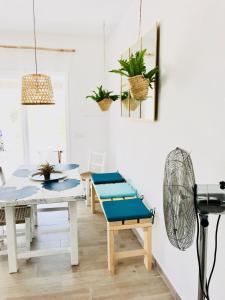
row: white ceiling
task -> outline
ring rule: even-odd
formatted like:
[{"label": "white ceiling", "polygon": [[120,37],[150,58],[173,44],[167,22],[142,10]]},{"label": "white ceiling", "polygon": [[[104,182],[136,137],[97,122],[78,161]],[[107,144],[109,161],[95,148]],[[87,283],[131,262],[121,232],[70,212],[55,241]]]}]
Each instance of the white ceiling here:
[{"label": "white ceiling", "polygon": [[[35,0],[36,12],[37,31],[39,32],[59,34],[102,34],[102,29],[103,19],[106,22],[107,32],[110,32],[119,21],[122,16],[131,5],[140,0]],[[0,31],[32,31],[32,0],[0,0]]]}]

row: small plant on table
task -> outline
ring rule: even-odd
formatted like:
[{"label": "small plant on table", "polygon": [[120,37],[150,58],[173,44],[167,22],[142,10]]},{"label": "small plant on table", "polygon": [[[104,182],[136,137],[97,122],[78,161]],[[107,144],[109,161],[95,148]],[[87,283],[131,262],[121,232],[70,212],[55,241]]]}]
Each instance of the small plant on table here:
[{"label": "small plant on table", "polygon": [[54,165],[50,165],[47,161],[47,163],[43,164],[42,163],[38,169],[39,172],[37,173],[41,176],[44,176],[45,181],[46,180],[50,180],[50,177],[52,173],[55,173],[55,170]]}]

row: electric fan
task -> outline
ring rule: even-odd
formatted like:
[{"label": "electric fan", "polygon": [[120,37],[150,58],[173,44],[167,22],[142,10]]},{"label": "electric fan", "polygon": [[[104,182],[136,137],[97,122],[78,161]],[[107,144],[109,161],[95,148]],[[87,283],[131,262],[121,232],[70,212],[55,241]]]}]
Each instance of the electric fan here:
[{"label": "electric fan", "polygon": [[[196,240],[199,271],[198,300],[209,299],[209,286],[215,266],[217,247],[217,235],[220,218],[220,214],[225,211],[225,183],[221,182],[217,185],[196,185],[192,162],[191,159],[190,154],[180,148],[176,148],[168,154],[166,161],[164,175],[163,203],[165,224],[168,237],[171,244],[183,252],[192,245],[194,239],[196,223],[197,223],[197,242]],[[209,222],[208,221],[208,214],[219,214],[216,227],[215,252],[213,266],[210,273],[209,280],[206,277],[207,253],[207,234]]]}]

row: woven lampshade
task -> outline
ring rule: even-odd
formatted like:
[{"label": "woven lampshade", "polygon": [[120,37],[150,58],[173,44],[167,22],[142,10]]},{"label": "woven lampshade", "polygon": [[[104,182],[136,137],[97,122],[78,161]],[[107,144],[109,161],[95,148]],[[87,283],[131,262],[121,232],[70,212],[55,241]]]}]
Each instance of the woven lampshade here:
[{"label": "woven lampshade", "polygon": [[51,81],[50,77],[46,75],[42,74],[27,74],[29,75],[24,75],[22,78],[22,99],[21,101],[23,105],[49,105],[54,104],[53,93]]}]

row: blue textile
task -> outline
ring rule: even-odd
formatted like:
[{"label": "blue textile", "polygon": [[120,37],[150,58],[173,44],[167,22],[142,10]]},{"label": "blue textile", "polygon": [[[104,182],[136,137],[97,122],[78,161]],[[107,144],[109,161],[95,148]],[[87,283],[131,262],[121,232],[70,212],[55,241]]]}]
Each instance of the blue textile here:
[{"label": "blue textile", "polygon": [[33,171],[34,173],[34,170],[26,169],[17,169],[13,174],[14,176],[19,177],[25,177],[23,178],[27,177],[32,174]]},{"label": "blue textile", "polygon": [[129,197],[133,197],[137,196],[137,192],[130,184],[126,183],[115,183],[111,184],[106,184],[96,185],[95,188],[97,193],[101,200],[102,199],[118,198]]},{"label": "blue textile", "polygon": [[2,187],[0,190],[0,201],[3,200],[15,200],[28,197],[33,195],[37,193],[39,190],[40,189],[34,186],[26,186],[19,189],[13,186],[9,187]]},{"label": "blue textile", "polygon": [[61,191],[73,188],[79,185],[80,183],[80,181],[76,179],[67,179],[62,182],[54,181],[47,181],[42,184],[45,189],[55,191]]},{"label": "blue textile", "polygon": [[103,209],[106,217],[109,222],[118,221],[130,220],[137,219],[150,218],[153,216],[153,212],[148,209],[144,204],[140,198],[134,198],[136,199],[122,200],[106,201],[102,202]]},{"label": "blue textile", "polygon": [[77,164],[68,164],[64,163],[66,164],[56,164],[55,166],[55,170],[58,171],[66,171],[78,168],[80,166]]},{"label": "blue textile", "polygon": [[94,184],[100,184],[115,183],[126,182],[126,181],[123,177],[119,172],[113,172],[111,173],[92,173],[91,176],[92,180]]}]

